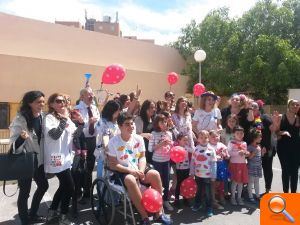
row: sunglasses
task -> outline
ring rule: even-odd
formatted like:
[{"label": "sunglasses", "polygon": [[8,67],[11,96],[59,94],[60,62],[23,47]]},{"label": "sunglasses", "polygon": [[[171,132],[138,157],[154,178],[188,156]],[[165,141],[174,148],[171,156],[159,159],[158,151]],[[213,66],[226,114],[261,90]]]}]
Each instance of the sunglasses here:
[{"label": "sunglasses", "polygon": [[57,99],[56,98],[55,103],[60,104],[67,102],[63,99]]}]

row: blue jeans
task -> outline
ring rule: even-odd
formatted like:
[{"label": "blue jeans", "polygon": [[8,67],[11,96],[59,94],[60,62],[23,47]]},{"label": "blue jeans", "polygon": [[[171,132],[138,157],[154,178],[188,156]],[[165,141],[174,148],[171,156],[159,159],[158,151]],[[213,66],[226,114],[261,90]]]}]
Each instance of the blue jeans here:
[{"label": "blue jeans", "polygon": [[103,177],[103,159],[98,159],[97,164],[97,177]]},{"label": "blue jeans", "polygon": [[156,170],[160,173],[163,189],[164,187],[163,194],[163,201],[167,201],[168,199],[169,186],[170,178],[170,163],[169,161],[165,162],[158,162],[152,161],[152,165],[154,166],[155,170]]}]

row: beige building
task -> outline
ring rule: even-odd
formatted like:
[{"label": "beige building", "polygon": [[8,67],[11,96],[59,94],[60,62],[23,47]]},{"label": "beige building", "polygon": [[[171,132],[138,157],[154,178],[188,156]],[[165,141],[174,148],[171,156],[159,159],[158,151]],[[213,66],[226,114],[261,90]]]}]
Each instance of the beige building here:
[{"label": "beige building", "polygon": [[[20,100],[25,92],[36,89],[41,90],[48,96],[56,91],[70,94],[74,103],[78,97],[79,91],[85,84],[84,73],[92,73],[91,83],[92,89],[99,89],[102,74],[106,66],[115,63],[123,64],[127,71],[127,75],[120,84],[103,86],[111,92],[129,93],[135,90],[137,85],[142,89],[142,100],[148,98],[156,100],[161,99],[165,91],[170,90],[167,81],[167,73],[173,71],[180,73],[185,66],[185,62],[178,52],[174,49],[144,42],[126,39],[118,37],[50,23],[0,13],[0,97],[0,126],[5,127],[15,114]],[[188,78],[181,76],[179,81],[171,88],[177,96],[184,95]]]}]

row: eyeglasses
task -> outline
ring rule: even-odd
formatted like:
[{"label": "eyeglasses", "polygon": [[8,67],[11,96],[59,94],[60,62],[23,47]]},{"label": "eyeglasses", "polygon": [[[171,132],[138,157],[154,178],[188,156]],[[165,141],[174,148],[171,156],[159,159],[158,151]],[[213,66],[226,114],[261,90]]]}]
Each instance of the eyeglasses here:
[{"label": "eyeglasses", "polygon": [[63,99],[55,99],[55,103],[60,104],[67,102]]}]

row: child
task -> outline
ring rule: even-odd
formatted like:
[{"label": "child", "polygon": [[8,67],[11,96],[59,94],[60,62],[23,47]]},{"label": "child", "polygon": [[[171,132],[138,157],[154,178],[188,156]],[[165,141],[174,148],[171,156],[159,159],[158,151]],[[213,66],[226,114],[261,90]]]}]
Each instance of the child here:
[{"label": "child", "polygon": [[167,120],[165,116],[159,113],[155,118],[153,124],[153,130],[151,139],[150,139],[148,148],[149,152],[153,152],[152,163],[155,169],[160,173],[163,187],[164,188],[163,195],[164,206],[167,210],[172,211],[174,210],[168,201],[169,186],[170,178],[170,150],[173,144],[171,131],[168,131]]},{"label": "child", "polygon": [[192,156],[190,167],[190,176],[195,177],[196,182],[198,187],[197,193],[195,199],[195,203],[191,210],[198,211],[201,207],[201,201],[203,188],[204,188],[206,203],[207,212],[207,216],[211,217],[213,215],[212,208],[212,202],[211,183],[211,179],[215,179],[217,158],[214,150],[208,145],[209,135],[208,131],[204,130],[201,130],[198,135],[198,140],[197,138],[198,143]]},{"label": "child", "polygon": [[[244,130],[241,126],[237,126],[233,129],[234,139],[234,140],[229,141],[228,146],[228,152],[230,156],[230,160],[229,169],[231,176],[231,204],[234,205],[244,205],[242,198],[241,198],[243,186],[244,183],[248,183],[248,171],[246,163],[246,156],[250,155],[249,154],[247,150],[247,146],[246,142],[243,141],[244,135]],[[236,188],[238,193],[237,202],[235,196]]]},{"label": "child", "polygon": [[230,114],[226,119],[226,125],[225,129],[222,130],[221,137],[221,142],[227,146],[229,142],[229,141],[233,139],[233,130],[238,124],[238,119],[236,115],[234,114]]},{"label": "child", "polygon": [[249,153],[248,160],[248,170],[249,178],[248,187],[249,201],[253,203],[255,203],[252,192],[253,184],[255,191],[257,201],[260,197],[259,190],[259,180],[262,176],[262,161],[261,157],[265,154],[266,150],[265,148],[261,149],[259,145],[262,139],[262,135],[260,130],[254,128],[250,131],[249,138],[250,144],[247,149]]},{"label": "child", "polygon": [[180,187],[182,181],[189,177],[190,165],[189,159],[190,159],[189,155],[191,156],[192,152],[193,154],[193,149],[190,148],[189,145],[188,135],[186,134],[180,133],[177,137],[177,139],[178,145],[182,147],[187,151],[185,160],[183,162],[179,163],[176,164],[176,173],[177,181],[175,193],[175,205],[179,207],[179,203]]},{"label": "child", "polygon": [[217,171],[216,178],[217,176],[217,181],[212,181],[212,192],[213,204],[214,208],[220,209],[224,209],[224,207],[218,204],[215,198],[215,192],[217,191],[219,196],[220,202],[223,206],[225,204],[224,191],[224,181],[228,181],[229,175],[227,160],[228,159],[230,158],[229,154],[227,150],[227,146],[220,142],[220,137],[219,133],[215,130],[211,130],[209,133],[209,145],[215,150],[217,159]]}]

